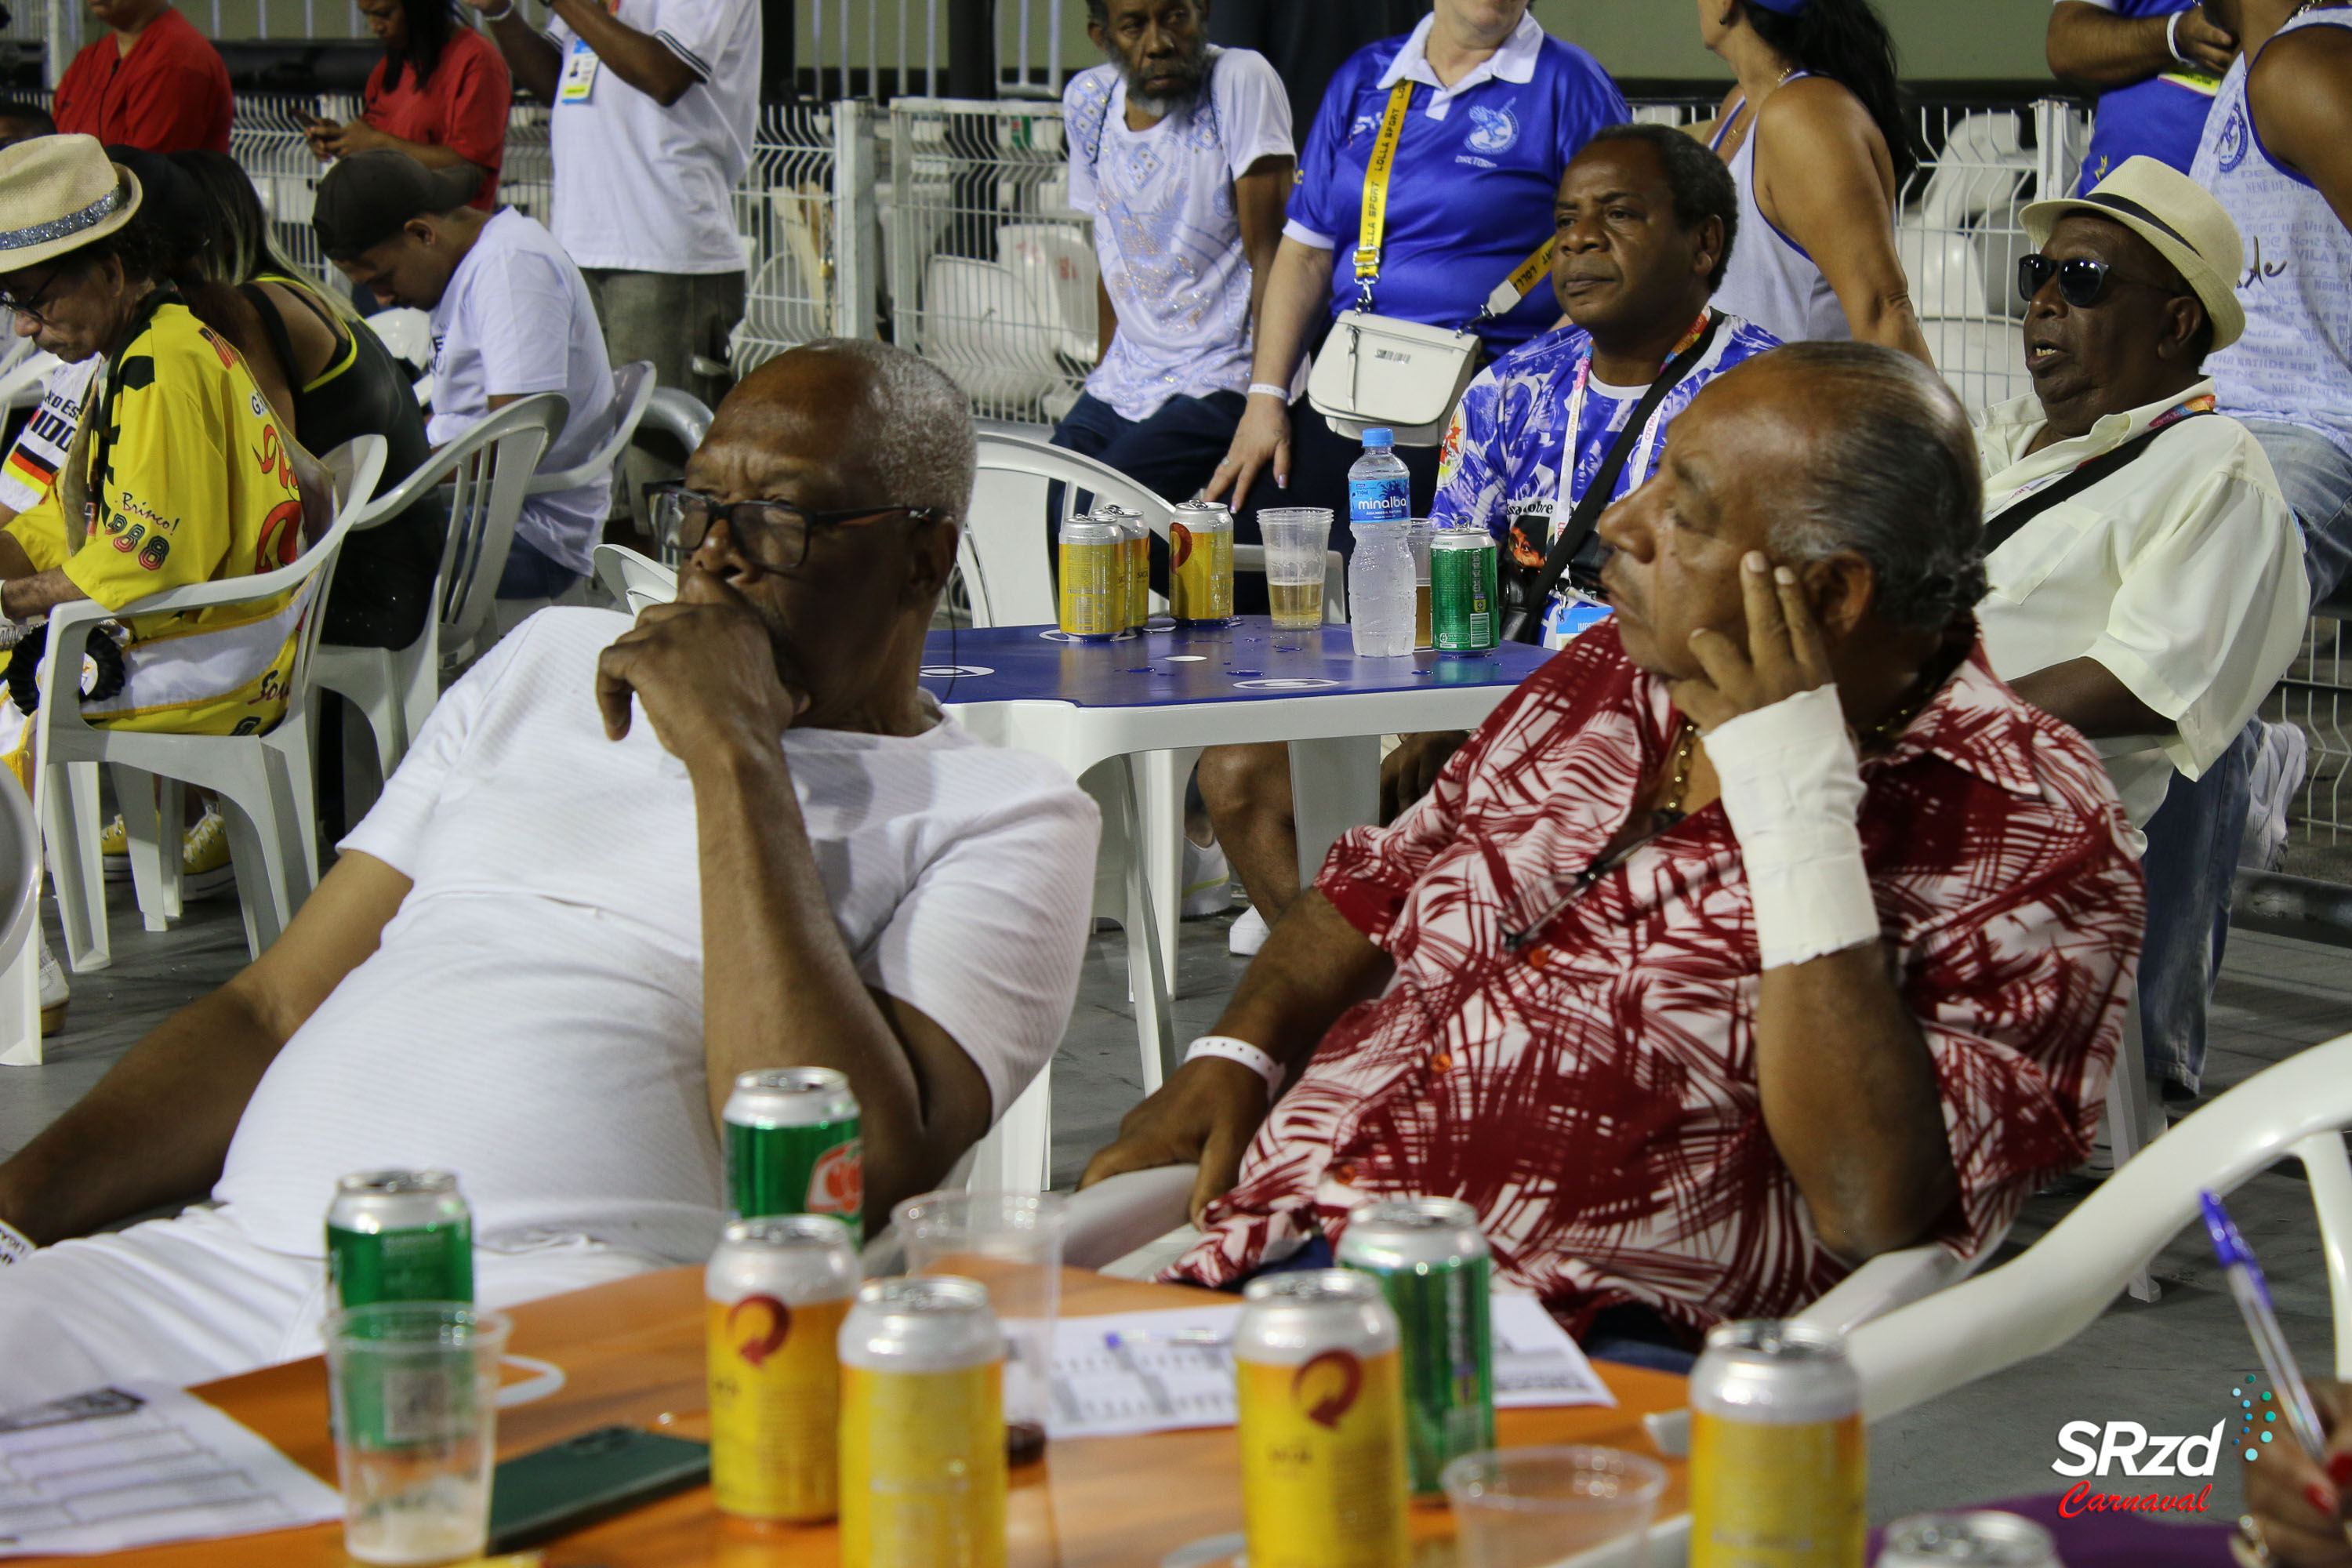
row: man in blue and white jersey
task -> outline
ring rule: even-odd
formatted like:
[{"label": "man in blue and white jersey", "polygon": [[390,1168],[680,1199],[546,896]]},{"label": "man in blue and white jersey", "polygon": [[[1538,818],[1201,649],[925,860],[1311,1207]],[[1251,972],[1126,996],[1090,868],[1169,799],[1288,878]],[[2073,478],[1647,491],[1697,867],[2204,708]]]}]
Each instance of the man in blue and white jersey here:
[{"label": "man in blue and white jersey", "polygon": [[2236,55],[2237,37],[2205,14],[2196,0],[2054,0],[2045,44],[2049,68],[2063,82],[2099,92],[2092,138],[2084,161],[2077,190],[2086,193],[2136,155],[2146,155],[2188,173],[2221,79]]},{"label": "man in blue and white jersey", "polygon": [[[1503,545],[1507,603],[1523,608],[1557,531],[1566,526],[1622,442],[1631,442],[1603,505],[1637,489],[1662,462],[1665,426],[1713,376],[1778,344],[1768,332],[1707,305],[1725,272],[1738,227],[1738,198],[1727,169],[1696,140],[1663,126],[1624,125],[1600,131],[1571,161],[1558,191],[1552,288],[1570,320],[1489,365],[1467,388],[1448,429],[1432,519],[1437,528],[1487,528]],[[1559,647],[1606,610],[1577,594],[1565,574],[1543,609],[1546,646]],[[1669,367],[1678,373],[1628,438],[1628,421]]]}]

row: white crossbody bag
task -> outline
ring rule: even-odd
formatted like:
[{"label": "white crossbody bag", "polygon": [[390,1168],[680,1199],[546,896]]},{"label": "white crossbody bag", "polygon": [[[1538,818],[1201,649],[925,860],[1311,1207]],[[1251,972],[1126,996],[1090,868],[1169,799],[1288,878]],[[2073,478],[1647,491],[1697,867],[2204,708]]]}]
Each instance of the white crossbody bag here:
[{"label": "white crossbody bag", "polygon": [[1370,309],[1381,266],[1389,183],[1414,86],[1407,79],[1394,85],[1367,168],[1355,264],[1360,292],[1357,308],[1338,315],[1309,374],[1307,399],[1336,433],[1352,439],[1372,426],[1391,427],[1398,445],[1426,447],[1440,443],[1452,408],[1479,367],[1480,340],[1474,326],[1511,310],[1549,269],[1554,246],[1549,237],[1492,291],[1477,321],[1459,329],[1447,329],[1377,314]]}]

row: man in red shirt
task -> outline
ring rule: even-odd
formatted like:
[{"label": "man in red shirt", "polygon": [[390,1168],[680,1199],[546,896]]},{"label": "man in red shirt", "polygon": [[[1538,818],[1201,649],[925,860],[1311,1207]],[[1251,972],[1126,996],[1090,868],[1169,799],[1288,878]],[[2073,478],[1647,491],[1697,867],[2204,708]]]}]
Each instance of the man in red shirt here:
[{"label": "man in red shirt", "polygon": [[1212,1286],[1324,1255],[1361,1202],[1402,1194],[1459,1197],[1477,1210],[1503,1279],[1587,1340],[1691,1349],[1716,1321],[1791,1313],[1871,1255],[1934,1240],[1968,1258],[1993,1246],[2035,1187],[2090,1154],[2144,914],[2140,877],[2113,788],[2089,743],[1992,677],[1969,613],[1982,591],[1977,459],[1964,416],[1939,379],[1907,357],[1874,345],[1810,342],[1765,353],[1709,383],[1677,419],[1656,478],[1603,514],[1612,616],[1524,682],[1392,826],[1344,835],[1246,973],[1218,1025],[1093,1162],[1087,1176],[1197,1160],[1202,1237],[1174,1273]]},{"label": "man in red shirt", "polygon": [[160,153],[201,149],[228,153],[233,95],[225,65],[215,47],[165,0],[91,0],[90,9],[110,30],[81,49],[63,75],[55,92],[53,113],[59,132],[90,134],[103,143]]}]

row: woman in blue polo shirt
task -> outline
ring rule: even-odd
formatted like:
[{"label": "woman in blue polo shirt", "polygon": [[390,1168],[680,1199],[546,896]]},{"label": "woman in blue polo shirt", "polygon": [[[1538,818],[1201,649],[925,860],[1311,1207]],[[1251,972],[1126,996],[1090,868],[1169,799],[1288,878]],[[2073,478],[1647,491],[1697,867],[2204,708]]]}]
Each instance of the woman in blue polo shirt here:
[{"label": "woman in blue polo shirt", "polygon": [[[1326,505],[1345,517],[1345,471],[1361,451],[1289,390],[1302,355],[1339,313],[1360,307],[1355,263],[1367,169],[1386,109],[1399,83],[1411,83],[1411,101],[1393,160],[1377,281],[1368,308],[1382,315],[1449,329],[1474,325],[1490,356],[1518,346],[1559,319],[1549,289],[1532,288],[1513,310],[1481,321],[1487,296],[1551,236],[1553,197],[1568,162],[1596,130],[1629,118],[1622,98],[1603,69],[1585,51],[1545,34],[1522,0],[1439,0],[1412,33],[1360,49],[1333,77],[1302,152],[1283,237],[1255,322],[1253,386],[1230,450],[1204,493],[1242,505]],[[1437,448],[1398,448],[1412,475],[1413,513],[1425,516],[1435,486]],[[1345,528],[1334,529],[1334,546],[1346,549]]]}]

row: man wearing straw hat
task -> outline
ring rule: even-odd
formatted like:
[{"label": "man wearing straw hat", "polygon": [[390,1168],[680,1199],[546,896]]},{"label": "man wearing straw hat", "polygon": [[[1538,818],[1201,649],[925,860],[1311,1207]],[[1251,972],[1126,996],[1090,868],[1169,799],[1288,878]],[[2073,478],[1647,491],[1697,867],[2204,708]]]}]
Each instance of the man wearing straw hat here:
[{"label": "man wearing straw hat", "polygon": [[[322,471],[285,434],[237,353],[201,324],[163,277],[163,245],[142,220],[141,183],[88,135],[44,137],[0,151],[0,309],[11,313],[15,331],[66,362],[100,361],[65,462],[47,495],[0,529],[0,606],[9,642],[24,641],[28,623],[60,603],[89,598],[117,610],[169,589],[262,573],[292,562],[304,539],[306,500],[322,514],[331,503]],[[257,732],[278,722],[302,604],[280,597],[260,603],[126,619],[119,674],[110,668],[77,694],[89,722],[145,731],[216,734]],[[30,707],[32,654],[21,650],[13,665],[20,705]],[[45,1015],[64,1006],[62,984],[44,990]],[[29,763],[21,739],[6,759],[24,779]]]},{"label": "man wearing straw hat", "polygon": [[2148,921],[2139,976],[2143,1040],[2151,1079],[2179,1100],[2194,1096],[2202,1066],[2206,999],[2249,801],[2247,722],[2298,649],[2309,598],[2295,519],[2253,434],[2216,408],[2205,357],[2238,340],[2246,319],[2231,289],[2243,263],[2239,231],[2215,197],[2184,174],[2147,156],[2131,158],[2083,196],[2030,205],[2022,222],[2040,252],[2019,259],[2023,344],[2034,393],[1988,411],[1976,430],[1985,483],[1987,596],[1977,610],[1990,664],[2024,699],[2075,726],[2099,749],[2133,826],[2147,834]]}]

